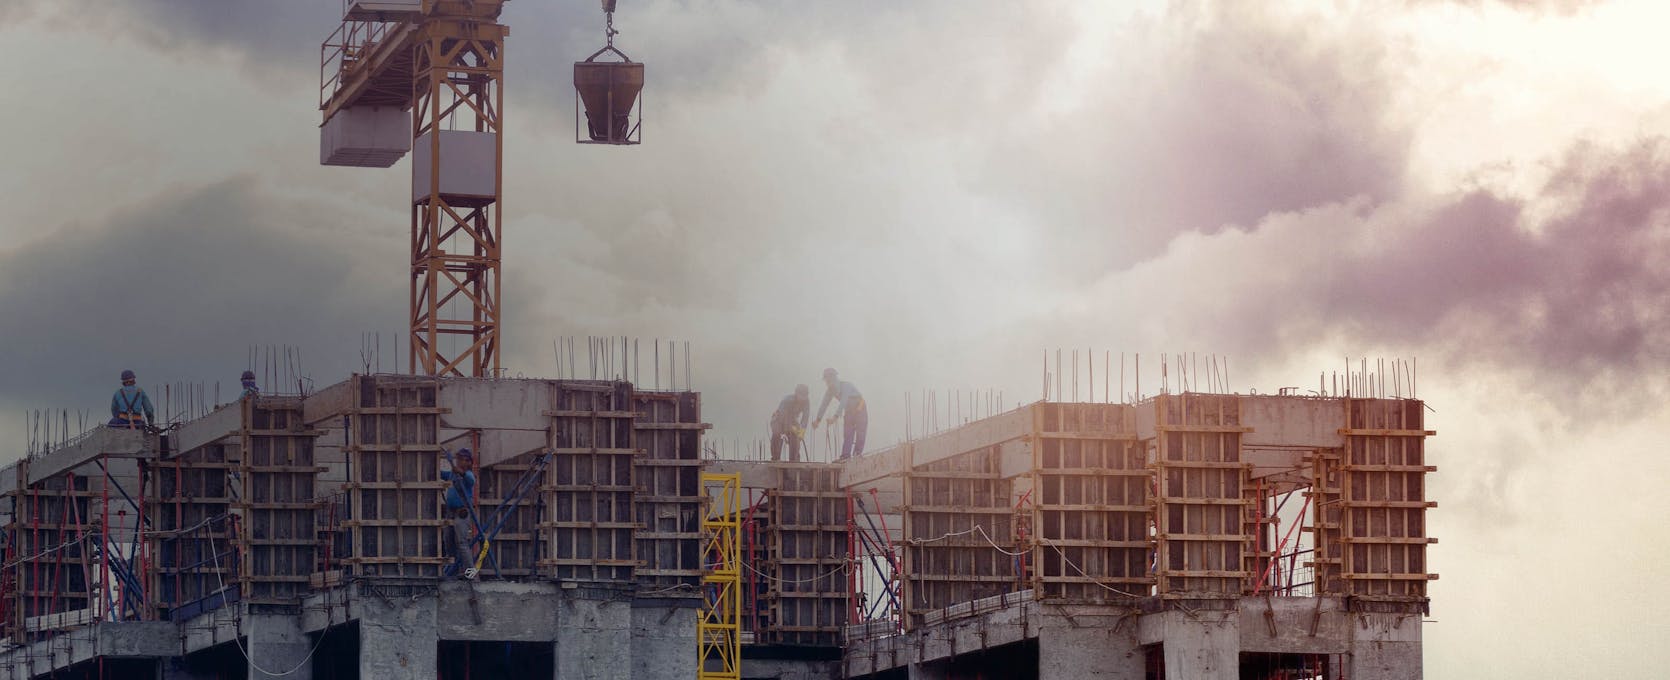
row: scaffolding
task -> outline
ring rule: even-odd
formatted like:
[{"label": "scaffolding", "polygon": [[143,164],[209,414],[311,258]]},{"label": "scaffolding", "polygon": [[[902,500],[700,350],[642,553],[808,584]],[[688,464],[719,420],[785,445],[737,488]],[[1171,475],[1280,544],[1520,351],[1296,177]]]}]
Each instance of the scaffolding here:
[{"label": "scaffolding", "polygon": [[704,473],[700,478],[710,504],[701,524],[707,541],[704,553],[709,561],[709,566],[702,578],[702,604],[697,632],[699,680],[741,680],[741,607],[742,593],[741,564],[741,481],[739,475]]}]

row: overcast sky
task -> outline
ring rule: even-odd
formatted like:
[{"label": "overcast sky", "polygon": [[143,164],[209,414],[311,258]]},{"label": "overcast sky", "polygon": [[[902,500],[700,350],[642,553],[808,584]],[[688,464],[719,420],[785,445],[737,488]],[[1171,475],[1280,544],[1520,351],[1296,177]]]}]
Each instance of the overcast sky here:
[{"label": "overcast sky", "polygon": [[[1059,347],[1144,355],[1147,393],[1160,351],[1227,355],[1233,390],[1307,386],[1351,357],[1419,357],[1421,396],[1431,403],[1432,531],[1433,619],[1426,629],[1428,678],[1660,677],[1670,662],[1669,565],[1670,391],[1670,97],[1665,3],[1462,0],[1344,3],[1106,3],[1075,1],[778,2],[623,0],[618,44],[648,67],[644,145],[627,149],[574,145],[570,65],[602,42],[595,2],[519,0],[509,6],[504,362],[512,374],[553,376],[555,336],[627,335],[650,338],[688,339],[715,441],[754,440],[780,396],[834,365],[870,398],[875,445],[904,436],[907,392],[1002,389],[1009,405],[1041,397],[1041,352]],[[219,381],[229,395],[252,344],[296,346],[319,385],[338,381],[359,364],[362,334],[382,333],[386,369],[407,308],[408,164],[385,170],[318,167],[318,43],[334,29],[340,0],[130,0],[108,3],[0,2],[0,60],[10,64],[1,149],[0,324],[0,438],[23,450],[25,409],[103,410],[121,368],[137,369],[143,384]]]}]

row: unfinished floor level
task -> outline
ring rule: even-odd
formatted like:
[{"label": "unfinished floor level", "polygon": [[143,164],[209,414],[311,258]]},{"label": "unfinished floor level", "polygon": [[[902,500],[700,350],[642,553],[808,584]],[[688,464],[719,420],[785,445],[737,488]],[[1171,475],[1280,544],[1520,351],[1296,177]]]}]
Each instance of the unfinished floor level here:
[{"label": "unfinished floor level", "polygon": [[[1421,677],[1421,618],[1428,610],[1427,455],[1423,404],[1417,400],[1171,393],[1132,404],[1038,402],[841,463],[775,463],[703,459],[700,394],[642,390],[622,381],[445,379],[358,374],[313,394],[246,398],[160,434],[100,427],[57,449],[0,470],[0,517],[9,541],[0,580],[0,678],[431,678],[540,677],[606,680],[718,677],[794,680],[850,678],[1243,679],[1413,680]],[[479,454],[478,513],[496,527],[479,582],[450,580],[442,453],[467,446]],[[735,474],[716,504],[711,473]],[[700,664],[698,648],[732,660]]]},{"label": "unfinished floor level", "polygon": [[[764,544],[758,564],[759,617],[744,620],[756,630],[756,657],[783,657],[783,645],[809,647],[818,639],[784,636],[822,630],[821,610],[833,611],[841,628],[838,676],[847,678],[1290,679],[1412,680],[1422,677],[1421,619],[1429,609],[1426,524],[1427,498],[1424,405],[1413,399],[1368,399],[1186,393],[1161,395],[1135,404],[1037,403],[839,464],[716,462],[760,490],[750,529]],[[784,533],[811,534],[787,544],[840,543],[844,521],[847,563],[839,576],[781,560]],[[845,514],[803,520],[804,497],[845,494]],[[811,677],[821,661],[784,671],[761,658],[755,678]],[[817,598],[823,609],[783,609],[786,593]],[[837,483],[819,483],[820,467],[840,475]]]}]

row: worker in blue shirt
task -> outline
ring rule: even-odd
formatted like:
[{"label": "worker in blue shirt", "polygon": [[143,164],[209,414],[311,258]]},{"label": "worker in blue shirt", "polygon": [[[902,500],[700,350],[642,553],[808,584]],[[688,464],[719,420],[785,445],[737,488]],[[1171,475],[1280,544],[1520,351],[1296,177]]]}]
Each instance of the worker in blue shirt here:
[{"label": "worker in blue shirt", "polygon": [[473,580],[477,574],[472,548],[474,533],[474,524],[471,511],[475,498],[476,475],[472,470],[475,460],[469,449],[463,448],[451,456],[451,469],[441,471],[440,478],[451,483],[445,492],[445,511],[451,523],[457,572],[462,579]]},{"label": "worker in blue shirt", "polygon": [[248,398],[257,397],[261,394],[256,383],[254,371],[246,370],[242,374],[241,379],[241,383],[243,390],[240,398]]},{"label": "worker in blue shirt", "polygon": [[122,386],[113,394],[110,407],[111,417],[108,426],[135,429],[156,423],[154,408],[148,396],[143,390],[136,385],[136,376],[133,370],[123,370],[120,375]]},{"label": "worker in blue shirt", "polygon": [[817,417],[812,424],[815,429],[822,423],[824,414],[831,401],[838,401],[837,409],[830,419],[844,418],[843,423],[842,449],[839,460],[862,455],[867,431],[867,409],[864,399],[855,386],[848,382],[838,380],[837,371],[833,368],[826,368],[823,374],[826,390]]},{"label": "worker in blue shirt", "polygon": [[787,443],[790,460],[799,463],[801,446],[809,415],[809,389],[807,385],[799,384],[793,393],[784,397],[770,418],[770,453],[772,462],[781,460],[783,444]]}]

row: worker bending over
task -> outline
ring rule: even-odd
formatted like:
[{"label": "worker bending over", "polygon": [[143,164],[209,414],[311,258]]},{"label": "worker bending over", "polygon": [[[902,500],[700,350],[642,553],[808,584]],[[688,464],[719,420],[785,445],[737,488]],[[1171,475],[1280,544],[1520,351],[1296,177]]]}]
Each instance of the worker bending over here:
[{"label": "worker bending over", "polygon": [[451,521],[456,567],[456,571],[462,579],[473,580],[476,576],[477,571],[471,548],[474,535],[474,525],[471,509],[474,503],[476,476],[472,470],[474,462],[473,455],[467,447],[450,456],[451,469],[441,471],[440,478],[451,483],[447,489],[445,496],[446,513]]},{"label": "worker bending over", "polygon": [[156,423],[154,408],[147,394],[137,386],[135,373],[131,370],[123,370],[120,375],[122,386],[113,394],[110,407],[111,417],[108,426],[135,429]]},{"label": "worker bending over", "polygon": [[800,450],[809,415],[809,387],[804,384],[798,384],[793,393],[784,397],[770,419],[770,449],[772,462],[781,460],[781,450],[786,440],[790,458],[793,463],[801,460]]},{"label": "worker bending over", "polygon": [[823,374],[826,390],[817,417],[813,423],[814,429],[822,423],[824,413],[832,400],[838,401],[837,409],[830,420],[844,417],[843,424],[842,448],[839,460],[862,455],[867,431],[867,409],[862,395],[850,382],[839,381],[836,369],[826,368]]}]

